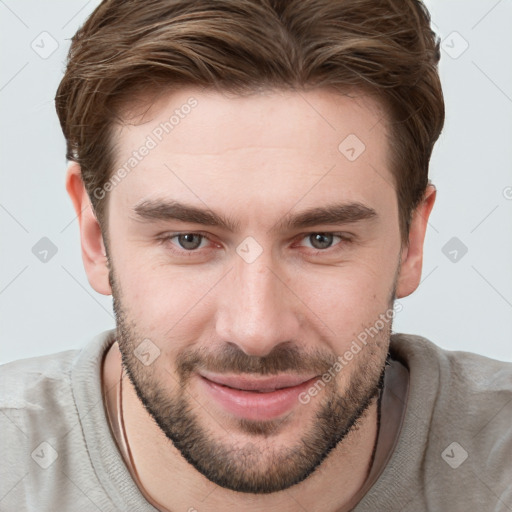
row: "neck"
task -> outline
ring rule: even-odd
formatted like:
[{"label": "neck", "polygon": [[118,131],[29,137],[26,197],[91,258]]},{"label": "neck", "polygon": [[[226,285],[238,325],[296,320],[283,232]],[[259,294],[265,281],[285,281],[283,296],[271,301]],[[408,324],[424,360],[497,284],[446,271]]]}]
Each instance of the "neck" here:
[{"label": "neck", "polygon": [[[117,421],[118,414],[116,397],[119,391],[119,379],[122,369],[121,358],[116,342],[106,356],[103,372],[104,386],[108,391],[106,405],[112,422],[116,439],[126,464],[142,493],[150,503],[162,511],[187,510],[197,509],[206,512],[243,510],[249,512],[263,510],[285,512],[297,511],[297,504],[311,512],[320,511],[324,512],[349,510],[359,499],[359,494],[368,476],[378,432],[377,419],[377,400],[373,401],[363,417],[359,421],[359,428],[352,430],[343,441],[333,450],[316,471],[302,482],[284,491],[262,495],[239,493],[220,487],[208,480],[183,458],[180,453],[162,432],[139,400],[129,379],[123,375],[122,394],[122,417]],[[123,449],[123,436],[127,446]]]}]

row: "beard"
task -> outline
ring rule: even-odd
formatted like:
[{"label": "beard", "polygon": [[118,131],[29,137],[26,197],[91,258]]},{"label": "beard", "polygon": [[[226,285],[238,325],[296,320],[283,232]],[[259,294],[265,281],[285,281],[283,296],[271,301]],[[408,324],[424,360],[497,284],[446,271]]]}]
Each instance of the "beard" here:
[{"label": "beard", "polygon": [[[113,308],[116,316],[117,338],[124,369],[145,409],[186,461],[210,481],[224,488],[243,493],[266,494],[284,490],[303,481],[317,469],[327,457],[357,426],[382,389],[391,329],[391,320],[361,349],[350,363],[352,371],[342,391],[338,390],[335,376],[305,407],[315,406],[317,410],[313,419],[305,422],[301,437],[292,445],[280,445],[276,440],[279,433],[285,431],[293,412],[277,420],[257,421],[239,418],[234,420],[237,430],[227,431],[224,441],[215,433],[216,421],[208,413],[202,421],[196,411],[198,403],[187,390],[190,380],[200,369],[249,375],[267,375],[283,373],[312,373],[322,375],[334,367],[338,359],[333,353],[317,352],[306,354],[295,347],[284,344],[278,345],[266,356],[249,356],[233,343],[226,344],[221,352],[212,353],[204,349],[184,349],[176,356],[174,368],[160,368],[162,375],[158,375],[157,362],[147,367],[135,356],[135,348],[147,337],[132,319],[131,321],[112,267],[109,276],[113,298]],[[174,392],[162,384],[173,369],[179,385]],[[170,342],[167,336],[165,340],[151,340],[162,349],[162,356]],[[396,278],[388,303],[393,308],[396,285]],[[237,437],[238,432],[245,434],[243,438]]]}]

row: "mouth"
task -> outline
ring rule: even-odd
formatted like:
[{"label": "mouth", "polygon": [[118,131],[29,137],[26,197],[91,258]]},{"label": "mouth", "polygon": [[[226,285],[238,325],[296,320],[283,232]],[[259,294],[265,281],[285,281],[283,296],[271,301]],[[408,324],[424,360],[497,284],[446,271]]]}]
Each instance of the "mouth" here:
[{"label": "mouth", "polygon": [[224,411],[239,418],[256,421],[268,421],[279,417],[289,412],[299,404],[299,395],[312,385],[319,376],[282,374],[283,375],[259,377],[236,375],[223,375],[201,372],[198,376],[204,390],[213,401],[218,406]]}]

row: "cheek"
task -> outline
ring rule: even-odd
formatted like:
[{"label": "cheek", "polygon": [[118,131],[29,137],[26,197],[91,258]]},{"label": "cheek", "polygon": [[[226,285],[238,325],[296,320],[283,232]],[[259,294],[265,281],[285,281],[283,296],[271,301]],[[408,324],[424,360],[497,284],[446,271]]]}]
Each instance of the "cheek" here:
[{"label": "cheek", "polygon": [[194,329],[199,329],[199,317],[210,300],[209,293],[222,276],[222,268],[177,267],[149,263],[142,258],[125,261],[123,266],[116,264],[116,276],[121,283],[123,305],[127,309],[129,318],[135,322],[139,330],[143,330],[146,336],[160,340],[180,337],[180,333],[186,328],[188,340],[195,339]]},{"label": "cheek", "polygon": [[313,296],[308,304],[313,311],[318,312],[321,322],[328,326],[327,349],[338,357],[338,367],[333,369],[335,376],[334,387],[343,394],[352,381],[359,382],[361,386],[377,379],[382,369],[388,348],[390,330],[394,313],[389,304],[390,293],[392,289],[394,273],[392,269],[385,273],[384,268],[381,276],[378,272],[370,272],[366,267],[353,267],[345,272],[341,272]]},{"label": "cheek", "polygon": [[346,350],[350,343],[367,327],[374,325],[383,313],[389,310],[389,300],[393,285],[395,268],[375,267],[360,263],[345,268],[339,267],[323,273],[301,274],[294,289],[297,294],[314,314],[307,315],[312,321],[327,326],[328,330],[323,329],[331,341],[330,349],[339,354]]}]

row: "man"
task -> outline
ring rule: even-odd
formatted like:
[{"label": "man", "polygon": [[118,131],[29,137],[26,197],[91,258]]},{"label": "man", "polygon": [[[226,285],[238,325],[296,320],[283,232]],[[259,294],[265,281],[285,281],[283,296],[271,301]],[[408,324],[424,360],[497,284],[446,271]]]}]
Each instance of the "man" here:
[{"label": "man", "polygon": [[68,146],[67,189],[79,219],[83,260],[90,284],[97,292],[112,296],[118,329],[99,334],[85,349],[11,363],[3,367],[2,429],[6,433],[1,510],[74,511],[421,511],[512,510],[512,365],[469,353],[444,351],[423,337],[392,333],[392,319],[403,307],[396,300],[412,294],[420,283],[424,236],[436,193],[428,178],[429,159],[444,122],[444,105],[437,69],[439,50],[425,6],[414,0],[319,0],[103,1],[73,38],[66,71],[56,95],[57,110]]}]

